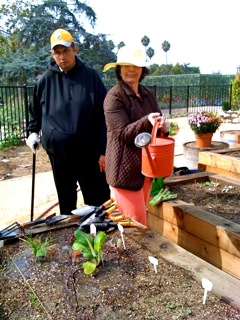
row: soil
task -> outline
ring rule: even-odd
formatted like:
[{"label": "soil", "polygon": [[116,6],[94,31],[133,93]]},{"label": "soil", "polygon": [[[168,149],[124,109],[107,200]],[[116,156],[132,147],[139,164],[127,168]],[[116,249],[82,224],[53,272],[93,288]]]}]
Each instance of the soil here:
[{"label": "soil", "polygon": [[[7,179],[20,177],[30,175],[32,174],[33,158],[33,153],[25,143],[24,145],[5,148],[0,151],[0,182],[3,177],[7,178]],[[36,173],[45,172],[51,170],[51,166],[48,158],[46,154],[45,150],[40,147],[37,152],[36,161]]]},{"label": "soil", "polygon": [[[203,306],[203,288],[193,277],[191,272],[173,265],[162,258],[160,252],[154,255],[158,262],[156,273],[148,257],[154,254],[125,235],[126,250],[121,248],[120,259],[116,247],[111,246],[109,242],[116,244],[119,237],[119,232],[115,230],[108,232],[107,245],[104,252],[104,264],[99,265],[97,274],[91,275],[85,275],[82,268],[82,263],[87,260],[81,255],[74,256],[71,247],[76,226],[41,235],[43,241],[47,236],[51,241],[54,247],[45,260],[36,262],[30,249],[23,241],[11,242],[0,249],[0,320],[32,320],[39,319],[70,320],[137,319],[141,320],[168,319],[240,319],[240,311],[234,308],[211,292],[208,293],[206,304]],[[239,224],[239,187],[233,187],[220,185],[195,183],[191,185],[171,186],[171,191],[178,193],[178,200],[187,195],[188,201],[204,208],[216,214],[220,214]],[[31,174],[32,166],[32,152],[25,146],[0,150],[0,176],[10,173],[7,179]],[[44,172],[50,170],[50,165],[44,150],[40,149],[37,155],[36,172]],[[147,234],[151,239],[151,230]]]},{"label": "soil", "polygon": [[240,211],[239,202],[240,186],[232,185],[228,185],[224,183],[220,182],[196,182],[194,183],[188,183],[181,185],[172,186],[168,189],[173,193],[177,193],[177,199],[178,199],[194,205],[214,214],[222,217],[238,224],[240,224]]},{"label": "soil", "polygon": [[[154,256],[158,263],[156,272],[148,257],[153,255],[149,251],[144,249],[128,237],[124,236],[126,251],[122,247],[120,260],[116,248],[106,247],[104,257],[104,264],[98,267],[98,271],[94,276],[83,274],[82,263],[86,260],[80,255],[74,260],[71,249],[72,238],[76,228],[70,228],[53,232],[48,236],[55,245],[54,251],[46,261],[36,262],[29,248],[21,241],[4,247],[2,255],[0,319],[23,320],[31,319],[78,320],[137,319],[141,320],[150,319],[240,319],[240,311],[232,307],[211,292],[208,293],[206,304],[203,306],[203,289],[199,283],[194,280],[190,272],[173,265],[162,259],[160,253]],[[108,234],[107,245],[111,240],[114,245],[119,237],[117,230]]]}]

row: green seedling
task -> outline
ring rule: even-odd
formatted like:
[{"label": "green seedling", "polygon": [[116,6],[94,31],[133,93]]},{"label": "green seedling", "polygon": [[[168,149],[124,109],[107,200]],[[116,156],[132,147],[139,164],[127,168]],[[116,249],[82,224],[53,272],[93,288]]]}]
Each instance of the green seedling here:
[{"label": "green seedling", "polygon": [[38,301],[37,297],[34,293],[30,292],[28,294],[29,299],[31,303],[35,308],[36,310],[39,309],[40,305],[39,301]]},{"label": "green seedling", "polygon": [[48,253],[51,251],[54,245],[51,244],[51,240],[47,237],[46,236],[45,240],[42,240],[41,236],[33,238],[34,237],[30,236],[25,238],[21,238],[21,240],[25,242],[32,250],[33,256],[35,257],[35,261],[41,260],[42,258],[46,258]]},{"label": "green seedling", "polygon": [[73,251],[77,250],[82,252],[84,257],[88,259],[89,260],[83,263],[84,273],[87,274],[91,274],[95,271],[97,267],[103,260],[103,253],[104,243],[107,237],[106,233],[102,232],[104,231],[99,231],[95,237],[90,234],[84,232],[80,230],[76,230],[74,233],[75,240],[72,246]]},{"label": "green seedling", "polygon": [[174,194],[170,192],[168,187],[164,188],[162,188],[157,195],[153,197],[151,201],[148,203],[151,204],[153,206],[155,206],[159,204],[164,201],[175,199],[177,198],[177,194]]}]

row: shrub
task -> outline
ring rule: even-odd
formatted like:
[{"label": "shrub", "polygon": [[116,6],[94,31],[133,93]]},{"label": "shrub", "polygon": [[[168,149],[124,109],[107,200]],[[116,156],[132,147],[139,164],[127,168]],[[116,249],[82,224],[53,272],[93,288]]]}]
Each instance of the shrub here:
[{"label": "shrub", "polygon": [[225,111],[231,110],[231,108],[230,101],[223,101],[222,104],[222,110]]}]

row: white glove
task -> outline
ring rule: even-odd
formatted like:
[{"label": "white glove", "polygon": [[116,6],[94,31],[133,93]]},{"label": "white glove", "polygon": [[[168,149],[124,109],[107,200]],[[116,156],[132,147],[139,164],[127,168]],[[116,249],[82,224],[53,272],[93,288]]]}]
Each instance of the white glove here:
[{"label": "white glove", "polygon": [[36,133],[31,133],[26,141],[27,146],[34,152],[32,153],[36,153],[36,149],[37,150],[39,149],[40,139],[38,134]]},{"label": "white glove", "polygon": [[162,128],[161,128],[163,132],[169,132],[170,128],[170,123],[167,117],[165,121],[163,124]]}]

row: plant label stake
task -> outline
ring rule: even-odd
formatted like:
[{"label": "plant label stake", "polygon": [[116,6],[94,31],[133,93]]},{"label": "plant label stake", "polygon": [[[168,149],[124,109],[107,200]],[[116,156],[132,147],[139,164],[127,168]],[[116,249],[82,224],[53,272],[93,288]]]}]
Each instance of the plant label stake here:
[{"label": "plant label stake", "polygon": [[124,230],[123,226],[122,225],[118,223],[118,229],[121,235],[123,246],[126,251],[126,248],[123,234]]},{"label": "plant label stake", "polygon": [[151,256],[147,257],[149,258],[150,263],[152,263],[154,267],[155,272],[157,273],[157,269],[158,261],[155,257]]},{"label": "plant label stake", "polygon": [[211,281],[205,278],[202,278],[202,286],[204,289],[203,304],[205,304],[207,296],[207,292],[212,290],[213,285]]},{"label": "plant label stake", "polygon": [[96,228],[95,224],[92,223],[90,226],[90,234],[93,234],[91,235],[96,236]]}]

